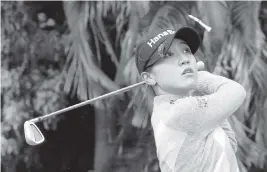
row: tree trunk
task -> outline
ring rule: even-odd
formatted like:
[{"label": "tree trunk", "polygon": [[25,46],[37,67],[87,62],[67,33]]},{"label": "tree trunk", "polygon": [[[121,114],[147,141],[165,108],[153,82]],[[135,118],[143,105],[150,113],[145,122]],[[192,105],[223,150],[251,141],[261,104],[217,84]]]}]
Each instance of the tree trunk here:
[{"label": "tree trunk", "polygon": [[111,166],[111,162],[114,148],[114,146],[110,143],[109,138],[111,138],[114,133],[114,129],[109,134],[108,130],[111,126],[115,126],[114,123],[114,116],[109,108],[104,108],[106,109],[95,109],[95,137],[95,149],[94,168],[95,172],[105,172],[110,171]]}]

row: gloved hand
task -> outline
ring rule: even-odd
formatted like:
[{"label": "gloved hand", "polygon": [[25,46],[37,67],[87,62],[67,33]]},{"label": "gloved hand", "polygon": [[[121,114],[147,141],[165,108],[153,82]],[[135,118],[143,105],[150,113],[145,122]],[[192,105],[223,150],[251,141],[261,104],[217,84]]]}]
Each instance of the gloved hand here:
[{"label": "gloved hand", "polygon": [[198,61],[197,64],[197,70],[199,71],[203,71],[205,68],[205,66],[203,62],[202,61]]}]

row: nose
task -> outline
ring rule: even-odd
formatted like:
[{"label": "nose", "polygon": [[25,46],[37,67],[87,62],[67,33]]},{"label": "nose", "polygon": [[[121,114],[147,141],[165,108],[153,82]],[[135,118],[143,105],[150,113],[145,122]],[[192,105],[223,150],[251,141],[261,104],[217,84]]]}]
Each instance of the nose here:
[{"label": "nose", "polygon": [[184,57],[185,58],[182,58],[179,62],[180,67],[181,66],[187,64],[191,63],[190,62],[189,59]]}]

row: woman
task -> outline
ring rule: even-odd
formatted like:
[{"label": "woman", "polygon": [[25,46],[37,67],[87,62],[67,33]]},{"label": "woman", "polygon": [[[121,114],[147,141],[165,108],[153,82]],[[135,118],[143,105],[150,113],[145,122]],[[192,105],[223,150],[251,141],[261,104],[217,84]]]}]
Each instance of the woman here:
[{"label": "woman", "polygon": [[[151,86],[155,94],[154,100],[153,111],[151,119],[157,150],[157,154],[162,172],[238,172],[239,170],[235,154],[236,150],[236,140],[227,119],[231,115],[238,109],[243,102],[246,96],[246,92],[241,85],[224,77],[215,75],[205,71],[198,71],[201,63],[197,63],[194,54],[198,49],[200,44],[200,39],[198,33],[191,28],[185,27],[177,31],[170,29],[153,29],[154,32],[142,43],[137,47],[136,62],[137,67],[141,76],[146,83]],[[200,92],[202,96],[197,96]]]}]

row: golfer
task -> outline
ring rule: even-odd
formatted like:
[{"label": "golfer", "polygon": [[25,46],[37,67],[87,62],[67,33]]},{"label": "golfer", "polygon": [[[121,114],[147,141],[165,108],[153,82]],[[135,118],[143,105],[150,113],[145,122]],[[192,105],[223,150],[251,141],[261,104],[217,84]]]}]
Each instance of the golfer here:
[{"label": "golfer", "polygon": [[237,110],[243,102],[246,96],[246,92],[242,86],[236,82],[228,79],[224,77],[212,74],[206,71],[199,71],[199,66],[194,55],[200,46],[200,38],[198,34],[194,29],[188,27],[184,27],[176,30],[165,28],[155,28],[146,41],[137,46],[136,63],[139,72],[144,81],[152,88],[155,94],[152,114],[151,119],[160,167],[162,172],[238,172],[239,170],[235,154],[237,147],[235,136],[227,120],[227,118]]}]

